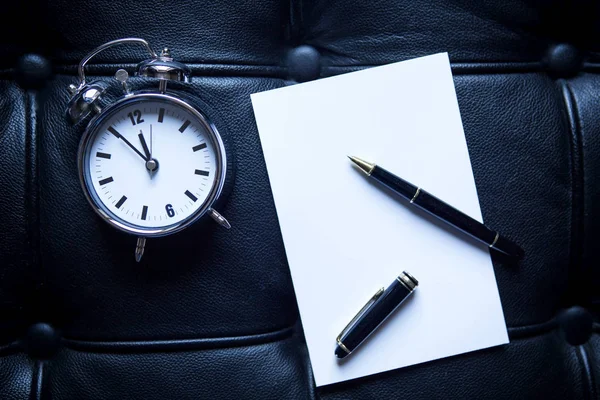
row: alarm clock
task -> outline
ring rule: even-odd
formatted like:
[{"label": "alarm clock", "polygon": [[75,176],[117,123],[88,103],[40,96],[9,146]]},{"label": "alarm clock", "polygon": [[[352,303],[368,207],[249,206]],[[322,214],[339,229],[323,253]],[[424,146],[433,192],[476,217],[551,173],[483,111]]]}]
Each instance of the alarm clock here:
[{"label": "alarm clock", "polygon": [[[161,237],[179,232],[205,217],[210,217],[227,230],[232,226],[214,207],[222,192],[227,175],[227,156],[222,137],[201,106],[202,102],[187,91],[169,89],[171,82],[180,82],[184,85],[190,81],[190,69],[184,64],[173,60],[167,48],[158,56],[144,39],[126,38],[109,42],[90,52],[78,65],[79,85],[71,85],[69,89],[71,97],[65,114],[75,126],[84,126],[78,150],[77,161],[79,177],[85,197],[95,212],[112,227],[138,237],[134,258],[139,262],[143,255],[147,238]],[[148,51],[150,58],[137,65],[136,76],[158,79],[148,80],[156,86],[132,92],[128,86],[129,73],[121,68],[116,72],[114,82],[99,81],[87,83],[85,77],[85,65],[97,54],[109,48],[124,44],[140,44]],[[118,96],[107,96],[112,84],[116,85]]]}]

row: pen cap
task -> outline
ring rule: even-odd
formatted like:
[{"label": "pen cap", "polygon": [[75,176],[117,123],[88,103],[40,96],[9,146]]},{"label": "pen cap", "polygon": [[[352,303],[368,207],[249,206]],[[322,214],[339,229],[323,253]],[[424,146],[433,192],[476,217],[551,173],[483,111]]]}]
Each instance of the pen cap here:
[{"label": "pen cap", "polygon": [[359,312],[341,332],[336,339],[338,346],[335,353],[338,358],[342,358],[349,354],[353,351],[368,337],[409,297],[418,285],[418,281],[408,273],[404,271],[396,277],[390,285],[385,289],[380,289],[373,297]]},{"label": "pen cap", "polygon": [[406,285],[408,289],[412,291],[413,290],[418,286],[418,281],[411,275],[407,272],[403,271],[398,277],[401,282]]}]

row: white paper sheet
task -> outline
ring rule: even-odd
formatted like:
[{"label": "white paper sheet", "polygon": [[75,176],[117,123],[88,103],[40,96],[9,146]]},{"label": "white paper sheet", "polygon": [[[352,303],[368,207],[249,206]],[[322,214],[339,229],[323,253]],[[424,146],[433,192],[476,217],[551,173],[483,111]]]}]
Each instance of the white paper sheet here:
[{"label": "white paper sheet", "polygon": [[[375,163],[424,189],[478,220],[482,218],[447,54],[443,53],[255,94],[252,100],[316,383],[320,386],[506,343],[508,338],[494,273],[488,250],[389,194],[353,167],[346,155],[353,155]],[[414,294],[360,347],[340,364],[334,356],[335,337],[378,288],[388,286],[403,269],[410,272],[420,283]]]}]

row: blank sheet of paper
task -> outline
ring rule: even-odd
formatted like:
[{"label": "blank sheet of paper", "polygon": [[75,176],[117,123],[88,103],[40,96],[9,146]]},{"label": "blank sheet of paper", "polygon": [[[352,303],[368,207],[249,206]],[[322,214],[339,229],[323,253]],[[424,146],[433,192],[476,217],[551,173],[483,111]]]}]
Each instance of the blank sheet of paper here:
[{"label": "blank sheet of paper", "polygon": [[[374,163],[426,190],[479,221],[482,217],[454,87],[448,56],[444,53],[255,94],[251,96],[316,383],[320,386],[506,343],[508,338],[489,250],[411,206],[370,180],[353,166],[346,155],[353,155]],[[341,363],[334,356],[335,338],[349,321],[380,287],[387,287],[405,269],[420,282],[416,291],[367,341]]]}]

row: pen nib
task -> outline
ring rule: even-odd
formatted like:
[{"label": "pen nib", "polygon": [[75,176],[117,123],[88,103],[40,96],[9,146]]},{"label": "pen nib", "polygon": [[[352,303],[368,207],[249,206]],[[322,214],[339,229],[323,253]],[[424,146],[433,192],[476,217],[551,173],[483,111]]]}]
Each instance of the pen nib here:
[{"label": "pen nib", "polygon": [[368,175],[372,175],[371,174],[376,165],[372,163],[370,163],[357,157],[352,156],[348,156],[349,159],[355,164],[364,172]]}]

